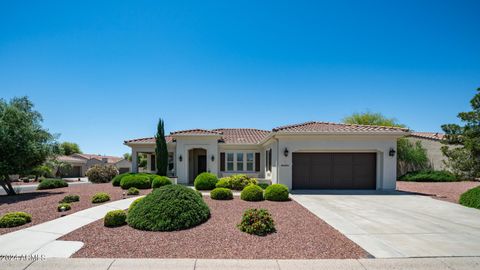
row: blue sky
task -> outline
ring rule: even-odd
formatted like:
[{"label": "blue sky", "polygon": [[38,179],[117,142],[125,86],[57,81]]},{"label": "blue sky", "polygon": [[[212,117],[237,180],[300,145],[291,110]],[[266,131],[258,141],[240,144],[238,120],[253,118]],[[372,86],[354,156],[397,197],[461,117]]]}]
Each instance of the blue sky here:
[{"label": "blue sky", "polygon": [[351,113],[368,110],[394,117],[414,130],[425,131],[440,131],[440,124],[457,122],[456,113],[469,109],[469,102],[480,82],[480,1],[236,1],[53,1],[1,1],[0,5],[0,98],[9,99],[15,96],[28,95],[45,118],[44,125],[52,132],[61,134],[60,140],[78,142],[84,152],[119,155],[130,150],[121,144],[125,139],[153,136],[159,116],[165,118],[167,131],[195,128],[246,127],[269,129],[281,125],[311,120],[338,121]]}]

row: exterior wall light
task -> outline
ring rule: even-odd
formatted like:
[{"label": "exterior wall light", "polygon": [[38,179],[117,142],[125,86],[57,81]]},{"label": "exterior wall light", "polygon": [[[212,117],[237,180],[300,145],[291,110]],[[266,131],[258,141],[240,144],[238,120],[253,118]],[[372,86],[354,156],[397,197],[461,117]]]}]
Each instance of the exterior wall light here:
[{"label": "exterior wall light", "polygon": [[214,162],[215,160],[215,156],[213,154],[211,157],[211,161]]},{"label": "exterior wall light", "polygon": [[286,147],[284,150],[284,156],[287,157],[288,157],[289,151]]},{"label": "exterior wall light", "polygon": [[396,151],[392,148],[390,148],[389,155],[390,156],[392,157],[395,156]]},{"label": "exterior wall light", "polygon": [[183,155],[179,155],[179,160],[181,163],[183,159],[182,156]]}]

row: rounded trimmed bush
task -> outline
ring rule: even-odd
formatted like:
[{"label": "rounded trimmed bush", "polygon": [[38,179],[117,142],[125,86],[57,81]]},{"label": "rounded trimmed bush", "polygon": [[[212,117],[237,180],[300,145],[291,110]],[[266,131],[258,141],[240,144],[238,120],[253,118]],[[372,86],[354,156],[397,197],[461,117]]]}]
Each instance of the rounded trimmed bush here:
[{"label": "rounded trimmed bush", "polygon": [[471,189],[465,192],[460,196],[459,203],[462,205],[473,208],[480,209],[480,185],[476,187]]},{"label": "rounded trimmed bush", "polygon": [[96,193],[92,198],[92,203],[102,203],[110,200],[110,196],[109,194],[104,192],[99,192],[101,193]]},{"label": "rounded trimmed bush", "polygon": [[57,211],[60,212],[62,211],[62,206],[64,209],[64,211],[67,211],[71,209],[71,207],[70,203],[60,203],[57,207]]},{"label": "rounded trimmed bush", "polygon": [[230,189],[229,177],[222,177],[224,178],[220,178],[218,182],[217,182],[215,186],[217,187],[215,188],[228,188]]},{"label": "rounded trimmed bush", "polygon": [[216,175],[211,173],[205,172],[200,174],[196,177],[194,181],[194,185],[197,190],[210,190],[214,189],[216,184],[218,181],[218,179]]},{"label": "rounded trimmed bush", "polygon": [[142,198],[139,198],[133,201],[130,205],[128,210],[129,210],[136,206],[144,197],[140,197]]},{"label": "rounded trimmed bush", "polygon": [[263,196],[263,189],[257,185],[247,185],[242,191],[240,196],[242,200],[249,201],[261,201],[264,199]]},{"label": "rounded trimmed bush", "polygon": [[134,187],[140,189],[149,189],[151,186],[151,182],[149,177],[145,175],[130,175],[123,177],[121,180],[120,185],[122,189],[128,189],[132,187]]},{"label": "rounded trimmed bush", "polygon": [[32,221],[32,217],[30,214],[23,212],[9,212],[0,217],[0,228],[4,228],[15,227],[23,225]]},{"label": "rounded trimmed bush", "polygon": [[73,195],[67,195],[60,201],[58,202],[61,203],[69,203],[78,202],[80,199],[79,195],[71,194]]},{"label": "rounded trimmed bush", "polygon": [[128,189],[127,194],[128,195],[138,195],[140,193],[139,189],[135,188],[136,187],[132,187]]},{"label": "rounded trimmed bush", "polygon": [[233,199],[233,194],[231,190],[227,188],[214,188],[210,193],[210,197],[215,200],[229,200]]},{"label": "rounded trimmed bush", "polygon": [[124,174],[119,174],[115,176],[112,180],[112,185],[115,186],[120,186],[120,183],[123,177],[130,175],[134,175],[136,173],[122,173]]},{"label": "rounded trimmed bush", "polygon": [[203,199],[203,195],[202,192],[201,192],[197,190],[195,190],[196,194],[201,198]]},{"label": "rounded trimmed bush", "polygon": [[261,187],[261,188],[265,190],[268,186],[271,186],[267,183],[258,183],[257,185]]},{"label": "rounded trimmed bush", "polygon": [[172,184],[172,183],[171,179],[165,176],[155,176],[152,181],[152,183],[151,187],[154,188],[158,188],[163,186]]},{"label": "rounded trimmed bush", "polygon": [[37,190],[42,190],[59,188],[68,187],[68,183],[65,181],[61,179],[43,179],[37,187]]},{"label": "rounded trimmed bush", "polygon": [[196,226],[206,221],[210,216],[210,210],[206,203],[203,201],[193,189],[180,185],[168,185],[155,189],[141,200],[133,207],[132,206],[127,215],[127,223],[132,227],[136,229],[151,231],[170,231],[186,229]]},{"label": "rounded trimmed bush", "polygon": [[244,213],[240,224],[236,226],[243,232],[260,236],[264,236],[268,234],[272,233],[276,231],[274,221],[270,213],[265,209],[247,209]]},{"label": "rounded trimmed bush", "polygon": [[104,226],[107,227],[117,227],[122,226],[126,224],[126,220],[127,216],[125,211],[123,210],[114,210],[107,212],[107,213],[104,218]]},{"label": "rounded trimmed bush", "polygon": [[87,170],[86,175],[87,176],[89,181],[93,183],[105,183],[109,182],[119,173],[117,168],[112,165],[98,164],[93,166]]},{"label": "rounded trimmed bush", "polygon": [[289,191],[287,186],[282,184],[272,184],[265,189],[265,199],[271,201],[287,201],[289,198]]}]

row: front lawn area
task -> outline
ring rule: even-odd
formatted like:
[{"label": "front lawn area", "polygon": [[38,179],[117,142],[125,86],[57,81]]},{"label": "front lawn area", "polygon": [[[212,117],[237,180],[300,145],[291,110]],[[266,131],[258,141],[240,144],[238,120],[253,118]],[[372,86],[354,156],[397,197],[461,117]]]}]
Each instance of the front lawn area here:
[{"label": "front lawn area", "polygon": [[[71,209],[65,212],[67,215],[84,209],[96,206],[96,204],[92,204],[91,200],[93,195],[99,192],[106,192],[111,196],[110,201],[122,199],[124,191],[117,187],[113,187],[111,183],[106,183],[102,184],[85,184],[73,185],[63,188],[44,190],[38,190],[11,196],[0,196],[0,216],[8,212],[12,212],[19,211],[26,212],[32,215],[32,221],[24,225],[10,228],[0,228],[0,235],[39,224],[60,217],[61,213],[59,213],[57,208],[61,200],[67,195],[79,195],[80,201],[71,203]],[[139,194],[146,194],[150,192],[150,190],[141,190]]]},{"label": "front lawn area", "polygon": [[431,196],[434,198],[451,202],[455,203],[459,202],[460,195],[468,190],[477,186],[480,186],[480,182],[469,181],[455,182],[413,182],[397,181],[397,190],[418,193]]},{"label": "front lawn area", "polygon": [[[72,256],[79,258],[85,257],[92,258],[98,257],[105,258],[208,258],[215,259],[219,258],[240,259],[290,259],[365,258],[368,254],[361,248],[337,231],[294,201],[278,202],[269,201],[251,202],[244,201],[237,197],[232,200],[213,200],[208,196],[203,196],[211,211],[211,217],[204,223],[189,229],[178,231],[144,231],[135,229],[127,225],[113,228],[104,226],[104,221],[100,220],[83,227],[59,239],[85,242],[84,247]],[[236,227],[241,221],[244,211],[250,208],[265,208],[271,213],[275,224],[276,232],[265,236],[251,235],[241,231]]]}]

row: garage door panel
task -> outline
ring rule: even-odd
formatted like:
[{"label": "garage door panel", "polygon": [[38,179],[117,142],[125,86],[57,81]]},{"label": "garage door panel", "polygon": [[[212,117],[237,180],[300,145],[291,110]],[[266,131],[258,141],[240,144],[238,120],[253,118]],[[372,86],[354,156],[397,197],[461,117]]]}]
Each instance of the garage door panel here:
[{"label": "garage door panel", "polygon": [[310,162],[309,175],[309,179],[318,179],[318,181],[307,181],[310,182],[306,185],[311,188],[322,189],[328,189],[333,185],[333,181],[332,177],[333,173],[332,166],[332,155],[320,153],[316,154],[312,153],[309,158]]}]

